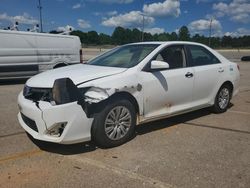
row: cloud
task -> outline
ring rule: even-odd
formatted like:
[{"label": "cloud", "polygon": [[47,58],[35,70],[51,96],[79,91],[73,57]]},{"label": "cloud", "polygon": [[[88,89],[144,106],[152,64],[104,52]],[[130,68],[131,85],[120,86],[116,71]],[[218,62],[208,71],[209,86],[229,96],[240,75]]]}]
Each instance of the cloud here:
[{"label": "cloud", "polygon": [[73,32],[74,28],[75,27],[68,25],[64,26],[61,26],[56,29],[59,33],[60,32],[70,31],[70,28]]},{"label": "cloud", "polygon": [[151,35],[163,33],[165,32],[164,28],[160,28],[157,27],[153,28],[146,28],[144,31],[144,32],[149,33],[153,34]]},{"label": "cloud", "polygon": [[[103,26],[112,27],[122,26],[123,27],[141,27],[143,23],[143,19],[142,12],[138,11],[131,11],[131,12],[123,14],[119,14],[119,15],[108,18],[103,20],[102,23]],[[144,16],[144,24],[146,25],[150,25],[154,23],[155,19],[152,17],[148,16]]]},{"label": "cloud", "polygon": [[179,17],[180,13],[181,15],[180,5],[180,1],[178,0],[166,0],[163,2],[153,3],[148,5],[144,5],[143,8],[144,13],[150,16],[157,17],[163,17],[168,16]]},{"label": "cloud", "polygon": [[111,17],[109,16],[114,16],[118,14],[118,13],[115,9],[114,11],[102,12],[93,12],[92,14],[96,16],[108,16]]},{"label": "cloud", "polygon": [[227,36],[236,37],[247,35],[250,35],[250,29],[243,28],[239,28],[234,32],[227,32],[223,35]]},{"label": "cloud", "polygon": [[10,16],[9,16],[5,13],[1,14],[0,15],[0,20],[9,20],[10,18]]},{"label": "cloud", "polygon": [[77,9],[81,8],[81,4],[79,3],[78,3],[74,5],[73,4],[72,9]]},{"label": "cloud", "polygon": [[232,2],[228,3],[222,3],[222,2],[215,4],[213,4],[213,10],[217,11],[216,12],[215,14],[218,18],[219,17],[229,16],[230,20],[231,20],[238,23],[245,23],[245,24],[250,22],[250,1],[248,0],[233,0]]},{"label": "cloud", "polygon": [[118,14],[118,12],[116,11],[111,11],[107,12],[108,17],[109,16],[113,16]]},{"label": "cloud", "polygon": [[9,14],[4,13],[2,14],[0,14],[0,20],[3,20],[11,22],[16,22],[16,21],[20,23],[20,24],[33,25],[38,24],[39,22],[39,21],[31,16],[27,13],[23,13],[22,15],[12,16],[7,15]]},{"label": "cloud", "polygon": [[207,31],[210,29],[210,25],[211,23],[211,27],[214,33],[220,33],[222,28],[220,21],[219,21],[215,19],[212,21],[212,25],[210,20],[202,19],[198,19],[200,20],[196,20],[192,22],[188,25],[188,27],[192,33],[204,33],[202,32]]},{"label": "cloud", "polygon": [[240,35],[250,35],[250,29],[240,28],[238,28],[237,31],[239,34]]},{"label": "cloud", "polygon": [[88,21],[82,19],[78,19],[77,22],[79,27],[84,29],[91,28],[91,26]]}]

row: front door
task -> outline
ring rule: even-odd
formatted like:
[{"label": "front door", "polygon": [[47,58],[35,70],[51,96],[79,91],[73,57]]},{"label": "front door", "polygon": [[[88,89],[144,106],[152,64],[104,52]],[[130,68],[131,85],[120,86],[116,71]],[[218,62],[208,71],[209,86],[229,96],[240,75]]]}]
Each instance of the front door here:
[{"label": "front door", "polygon": [[158,60],[167,62],[169,65],[169,69],[165,70],[153,71],[142,71],[140,76],[143,81],[144,101],[144,118],[147,119],[155,118],[166,115],[189,109],[192,102],[193,87],[194,79],[194,73],[192,67],[187,67],[186,62],[184,47],[181,45],[173,45],[167,47],[161,51],[155,56],[153,60]]}]

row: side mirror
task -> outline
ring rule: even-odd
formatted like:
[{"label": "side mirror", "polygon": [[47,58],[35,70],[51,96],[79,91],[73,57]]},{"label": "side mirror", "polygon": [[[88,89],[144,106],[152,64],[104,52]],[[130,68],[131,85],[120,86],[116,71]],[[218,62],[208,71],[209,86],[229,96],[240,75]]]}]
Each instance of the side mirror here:
[{"label": "side mirror", "polygon": [[151,70],[162,70],[169,69],[169,64],[168,63],[163,61],[162,61],[155,60],[151,61],[151,67],[150,65]]}]

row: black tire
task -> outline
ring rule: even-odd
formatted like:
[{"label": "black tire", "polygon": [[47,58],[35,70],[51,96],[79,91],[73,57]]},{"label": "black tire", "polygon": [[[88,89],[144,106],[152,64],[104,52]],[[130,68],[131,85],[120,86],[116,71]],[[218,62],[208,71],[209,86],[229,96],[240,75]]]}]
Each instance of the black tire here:
[{"label": "black tire", "polygon": [[[92,133],[92,139],[98,146],[106,148],[115,147],[121,145],[130,140],[133,136],[135,132],[136,117],[136,113],[135,108],[131,103],[130,101],[123,99],[121,100],[112,100],[107,103],[106,104],[98,114],[97,112],[94,116],[94,122],[93,120],[91,135]],[[112,140],[108,135],[105,130],[106,124],[106,119],[111,112],[111,111],[115,109],[119,109],[119,107],[124,107],[124,109],[127,109],[131,116],[131,124],[126,133],[122,138],[116,140]],[[119,126],[117,125],[112,125],[112,127],[115,126]],[[120,113],[119,118],[121,114],[121,110]]]},{"label": "black tire", "polygon": [[241,61],[250,61],[250,56],[243,56],[241,59]]},{"label": "black tire", "polygon": [[[212,111],[215,113],[222,113],[227,111],[228,106],[229,106],[232,95],[232,89],[229,84],[225,84],[223,85],[222,85],[217,94],[215,98],[214,104],[212,108]],[[224,91],[228,91],[228,100],[224,105],[220,104],[221,100],[220,98],[221,92],[223,92]]]},{"label": "black tire", "polygon": [[56,65],[52,68],[55,69],[67,66],[67,64],[63,63],[61,63]]}]

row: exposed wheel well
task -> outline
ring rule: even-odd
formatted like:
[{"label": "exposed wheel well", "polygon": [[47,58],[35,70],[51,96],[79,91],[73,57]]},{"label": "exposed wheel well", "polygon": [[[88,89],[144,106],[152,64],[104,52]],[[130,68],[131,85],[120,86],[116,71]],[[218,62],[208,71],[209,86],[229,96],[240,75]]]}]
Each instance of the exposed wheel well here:
[{"label": "exposed wheel well", "polygon": [[87,107],[87,116],[89,117],[93,117],[94,114],[98,113],[103,110],[103,108],[111,102],[123,99],[125,99],[131,102],[132,105],[134,106],[136,113],[139,113],[139,106],[136,99],[130,93],[126,92],[117,92],[109,97],[109,98],[98,103],[89,104]]},{"label": "exposed wheel well", "polygon": [[223,83],[221,87],[225,85],[227,85],[231,88],[230,89],[232,93],[234,88],[232,82],[231,81],[227,81]]},{"label": "exposed wheel well", "polygon": [[126,99],[130,101],[135,108],[137,114],[138,112],[139,114],[139,106],[137,102],[137,101],[133,95],[127,92],[118,92],[112,95],[112,96],[107,99],[107,101],[112,100]]}]

